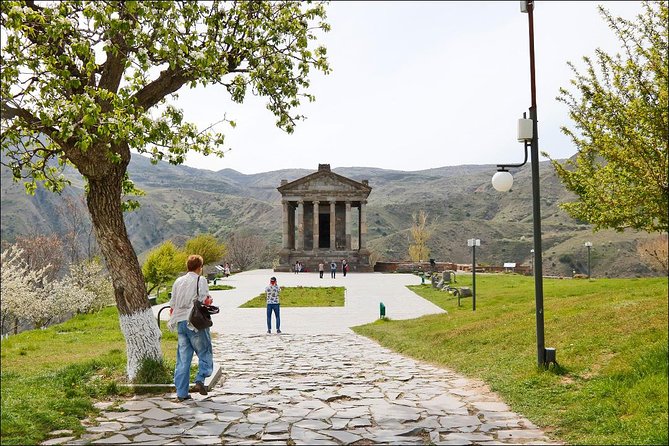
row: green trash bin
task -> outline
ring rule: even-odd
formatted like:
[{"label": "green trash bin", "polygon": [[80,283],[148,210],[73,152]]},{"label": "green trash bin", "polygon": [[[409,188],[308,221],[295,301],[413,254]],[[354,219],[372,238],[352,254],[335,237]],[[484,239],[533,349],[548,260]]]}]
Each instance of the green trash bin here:
[{"label": "green trash bin", "polygon": [[383,319],[386,317],[386,308],[385,306],[381,301],[380,306],[380,318]]}]

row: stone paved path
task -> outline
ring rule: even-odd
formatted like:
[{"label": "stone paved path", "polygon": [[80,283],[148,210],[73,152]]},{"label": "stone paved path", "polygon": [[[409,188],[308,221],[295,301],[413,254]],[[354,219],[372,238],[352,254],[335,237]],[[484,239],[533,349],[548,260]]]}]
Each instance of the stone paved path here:
[{"label": "stone paved path", "polygon": [[361,444],[554,444],[531,422],[513,412],[483,385],[449,371],[409,359],[381,347],[372,341],[351,333],[331,334],[289,334],[277,335],[223,334],[214,341],[214,357],[222,365],[223,377],[207,396],[195,394],[192,402],[178,403],[173,393],[155,397],[136,397],[129,400],[97,404],[103,411],[97,420],[91,420],[85,436],[77,440],[63,436],[52,440],[46,444],[159,444],[180,445],[203,444]]}]

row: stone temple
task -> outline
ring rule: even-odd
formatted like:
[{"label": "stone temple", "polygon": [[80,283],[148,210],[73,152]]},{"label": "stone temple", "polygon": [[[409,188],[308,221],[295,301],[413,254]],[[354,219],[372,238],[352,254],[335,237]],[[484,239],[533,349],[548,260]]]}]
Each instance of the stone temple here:
[{"label": "stone temple", "polygon": [[373,271],[369,261],[369,252],[365,246],[367,234],[366,211],[367,199],[372,189],[366,180],[358,182],[332,172],[329,164],[319,164],[318,171],[291,182],[283,179],[278,190],[282,196],[283,214],[282,248],[279,254],[280,264],[274,271],[291,271],[296,261],[301,262],[308,271],[318,271],[318,262],[323,262],[327,273],[331,261],[336,261],[340,272],[342,258],[347,260],[350,271],[368,272]]}]

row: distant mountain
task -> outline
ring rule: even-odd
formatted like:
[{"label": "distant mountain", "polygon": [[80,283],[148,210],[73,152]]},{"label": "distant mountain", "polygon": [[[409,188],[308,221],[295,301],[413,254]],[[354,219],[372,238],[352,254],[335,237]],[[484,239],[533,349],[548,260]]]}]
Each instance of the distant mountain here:
[{"label": "distant mountain", "polygon": [[[413,213],[425,209],[435,232],[428,244],[433,259],[462,263],[471,262],[471,253],[466,244],[467,238],[480,238],[481,246],[477,251],[477,262],[499,265],[505,262],[529,264],[533,233],[530,166],[516,169],[514,187],[509,193],[499,193],[492,188],[490,180],[496,169],[492,164],[441,167],[413,172],[361,167],[335,168],[334,172],[358,181],[366,179],[373,189],[368,202],[368,245],[383,260],[406,260],[408,256],[409,234]],[[147,195],[139,198],[141,209],[126,214],[125,220],[132,243],[139,255],[168,239],[182,240],[204,231],[223,238],[243,228],[262,235],[279,250],[281,234],[281,218],[280,195],[276,189],[283,179],[292,181],[317,170],[290,169],[247,175],[228,168],[215,172],[161,162],[153,166],[146,157],[134,156],[129,167],[130,177]],[[641,263],[636,252],[636,241],[650,237],[646,233],[605,231],[594,233],[589,225],[571,219],[558,205],[573,198],[560,183],[548,162],[540,164],[544,265],[545,274],[570,275],[573,270],[584,272],[587,267],[587,252],[583,242],[592,241],[592,270],[594,276],[624,277],[650,275],[655,273]],[[82,196],[83,183],[74,170],[67,173],[75,183],[60,196],[39,188],[34,197],[27,196],[22,185],[12,182],[10,172],[4,167],[0,169],[2,206],[1,239],[11,241],[19,234],[63,232],[64,218],[58,211],[65,197]]]}]

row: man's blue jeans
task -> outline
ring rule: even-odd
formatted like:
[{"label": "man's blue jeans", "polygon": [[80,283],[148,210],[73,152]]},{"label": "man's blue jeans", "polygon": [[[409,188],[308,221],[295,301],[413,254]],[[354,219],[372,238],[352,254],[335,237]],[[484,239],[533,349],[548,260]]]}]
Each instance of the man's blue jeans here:
[{"label": "man's blue jeans", "polygon": [[276,324],[277,330],[280,330],[280,304],[267,304],[267,327],[268,331],[271,331],[271,318],[272,312],[274,312],[276,320]]},{"label": "man's blue jeans", "polygon": [[213,371],[213,357],[212,346],[209,328],[202,330],[194,331],[187,328],[187,321],[180,321],[178,324],[178,342],[176,360],[176,365],[174,375],[177,397],[184,398],[189,394],[190,370],[193,353],[196,353],[199,361],[198,366],[198,372],[194,381],[204,383],[205,378],[210,376]]}]

